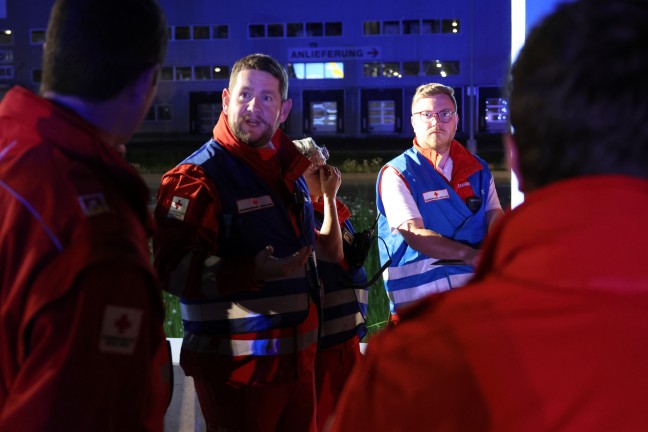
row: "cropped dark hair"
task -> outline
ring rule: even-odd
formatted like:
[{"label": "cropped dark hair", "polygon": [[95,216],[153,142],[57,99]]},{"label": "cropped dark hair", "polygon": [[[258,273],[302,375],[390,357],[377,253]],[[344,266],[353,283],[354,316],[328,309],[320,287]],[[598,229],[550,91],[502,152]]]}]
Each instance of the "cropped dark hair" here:
[{"label": "cropped dark hair", "polygon": [[75,96],[90,100],[101,101],[114,97],[126,86],[134,81],[146,69],[162,62],[166,51],[167,37],[166,21],[162,12],[155,0],[57,0],[52,9],[47,31],[43,59],[43,74],[41,91],[51,91],[61,94]]},{"label": "cropped dark hair", "polygon": [[256,53],[247,56],[240,59],[234,64],[230,75],[229,90],[231,91],[236,84],[239,72],[243,70],[256,70],[266,72],[278,79],[280,86],[280,92],[282,100],[288,100],[288,76],[283,66],[270,56],[265,54]]},{"label": "cropped dark hair", "polygon": [[582,0],[562,4],[538,26],[532,30],[512,68],[509,101],[511,123],[519,152],[521,175],[528,189],[532,189],[561,179],[592,174],[623,174],[648,178],[648,43],[648,3],[644,0],[619,0],[604,2],[593,0]]}]

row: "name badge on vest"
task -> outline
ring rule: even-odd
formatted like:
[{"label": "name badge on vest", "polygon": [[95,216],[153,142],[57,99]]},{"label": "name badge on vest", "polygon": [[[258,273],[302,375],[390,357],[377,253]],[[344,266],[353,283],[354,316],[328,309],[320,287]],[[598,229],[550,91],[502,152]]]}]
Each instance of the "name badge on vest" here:
[{"label": "name badge on vest", "polygon": [[439,190],[424,192],[423,194],[423,198],[426,203],[431,201],[435,201],[443,199],[449,199],[449,194],[447,189],[441,189],[443,190]]},{"label": "name badge on vest", "polygon": [[259,210],[274,206],[272,199],[268,194],[264,196],[256,197],[239,200],[237,202],[237,206],[239,214],[247,213],[253,211]]}]

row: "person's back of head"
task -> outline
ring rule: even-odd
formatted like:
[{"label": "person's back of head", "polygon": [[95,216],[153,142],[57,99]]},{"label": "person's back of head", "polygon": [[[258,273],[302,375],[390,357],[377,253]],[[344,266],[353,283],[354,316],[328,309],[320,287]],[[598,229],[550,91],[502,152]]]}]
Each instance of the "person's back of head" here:
[{"label": "person's back of head", "polygon": [[166,51],[167,37],[166,21],[162,12],[155,0],[57,0],[52,9],[48,26],[43,58],[43,76],[41,92],[51,92],[93,101],[105,101],[117,95],[122,89],[136,80],[143,71],[162,62]]},{"label": "person's back of head", "polygon": [[240,59],[233,65],[230,77],[229,87],[230,91],[235,87],[238,73],[243,70],[255,70],[268,73],[274,77],[279,81],[279,89],[282,100],[288,99],[288,76],[286,70],[271,56],[264,54],[257,53],[246,56]]},{"label": "person's back of head", "polygon": [[581,0],[560,5],[557,10],[531,31],[512,69],[509,106],[514,139],[518,150],[519,170],[526,192],[558,180],[592,174],[622,174],[648,178],[648,42],[648,3],[644,0],[617,0],[610,2],[591,0]]}]

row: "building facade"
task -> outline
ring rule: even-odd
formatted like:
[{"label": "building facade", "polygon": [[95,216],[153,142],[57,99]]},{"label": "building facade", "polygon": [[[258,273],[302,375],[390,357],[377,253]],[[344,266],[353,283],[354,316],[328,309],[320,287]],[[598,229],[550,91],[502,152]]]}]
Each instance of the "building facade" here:
[{"label": "building facade", "polygon": [[[256,52],[268,53],[285,65],[290,77],[289,94],[293,101],[292,113],[282,127],[293,137],[312,136],[320,139],[393,140],[411,139],[410,103],[417,85],[429,82],[440,82],[455,88],[460,114],[459,135],[470,148],[502,132],[506,127],[508,112],[502,89],[509,64],[511,47],[511,0],[456,0],[452,1],[392,0],[332,0],[308,2],[294,0],[231,2],[208,0],[159,0],[168,20],[169,45],[157,95],[138,136],[165,134],[208,136],[220,112],[222,91],[227,85],[231,66],[239,57]],[[40,82],[42,49],[52,0],[0,0],[0,96],[15,83],[37,91]]]}]

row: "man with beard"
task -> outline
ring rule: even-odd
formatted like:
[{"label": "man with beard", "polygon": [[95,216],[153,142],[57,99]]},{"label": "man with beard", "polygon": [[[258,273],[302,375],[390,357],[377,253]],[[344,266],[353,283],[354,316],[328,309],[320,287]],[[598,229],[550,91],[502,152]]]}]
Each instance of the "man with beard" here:
[{"label": "man with beard", "polygon": [[[312,206],[303,174],[311,162],[299,153],[291,141],[278,127],[287,117],[292,103],[288,96],[288,77],[281,65],[268,55],[252,54],[239,60],[233,66],[228,89],[222,90],[223,111],[213,131],[213,139],[163,176],[155,214],[160,233],[154,239],[155,261],[165,289],[180,298],[185,333],[181,354],[181,365],[186,375],[192,376],[208,430],[280,430],[303,431],[315,430],[314,361],[318,340],[320,292],[313,251],[314,239],[318,234],[318,259],[336,262],[343,252],[338,227],[316,233]],[[339,171],[321,170],[320,178],[323,191],[332,198],[329,210],[336,221],[335,197],[339,186]]]},{"label": "man with beard", "polygon": [[412,147],[385,165],[379,174],[377,181],[377,208],[379,213],[378,234],[386,242],[379,242],[381,266],[391,259],[390,265],[383,276],[391,307],[391,324],[398,323],[398,308],[431,293],[444,291],[464,285],[470,278],[479,256],[479,247],[492,223],[503,213],[497,194],[492,175],[485,161],[470,153],[454,138],[458,122],[457,105],[452,88],[438,83],[430,83],[418,87],[413,98],[411,120],[415,135]]}]

